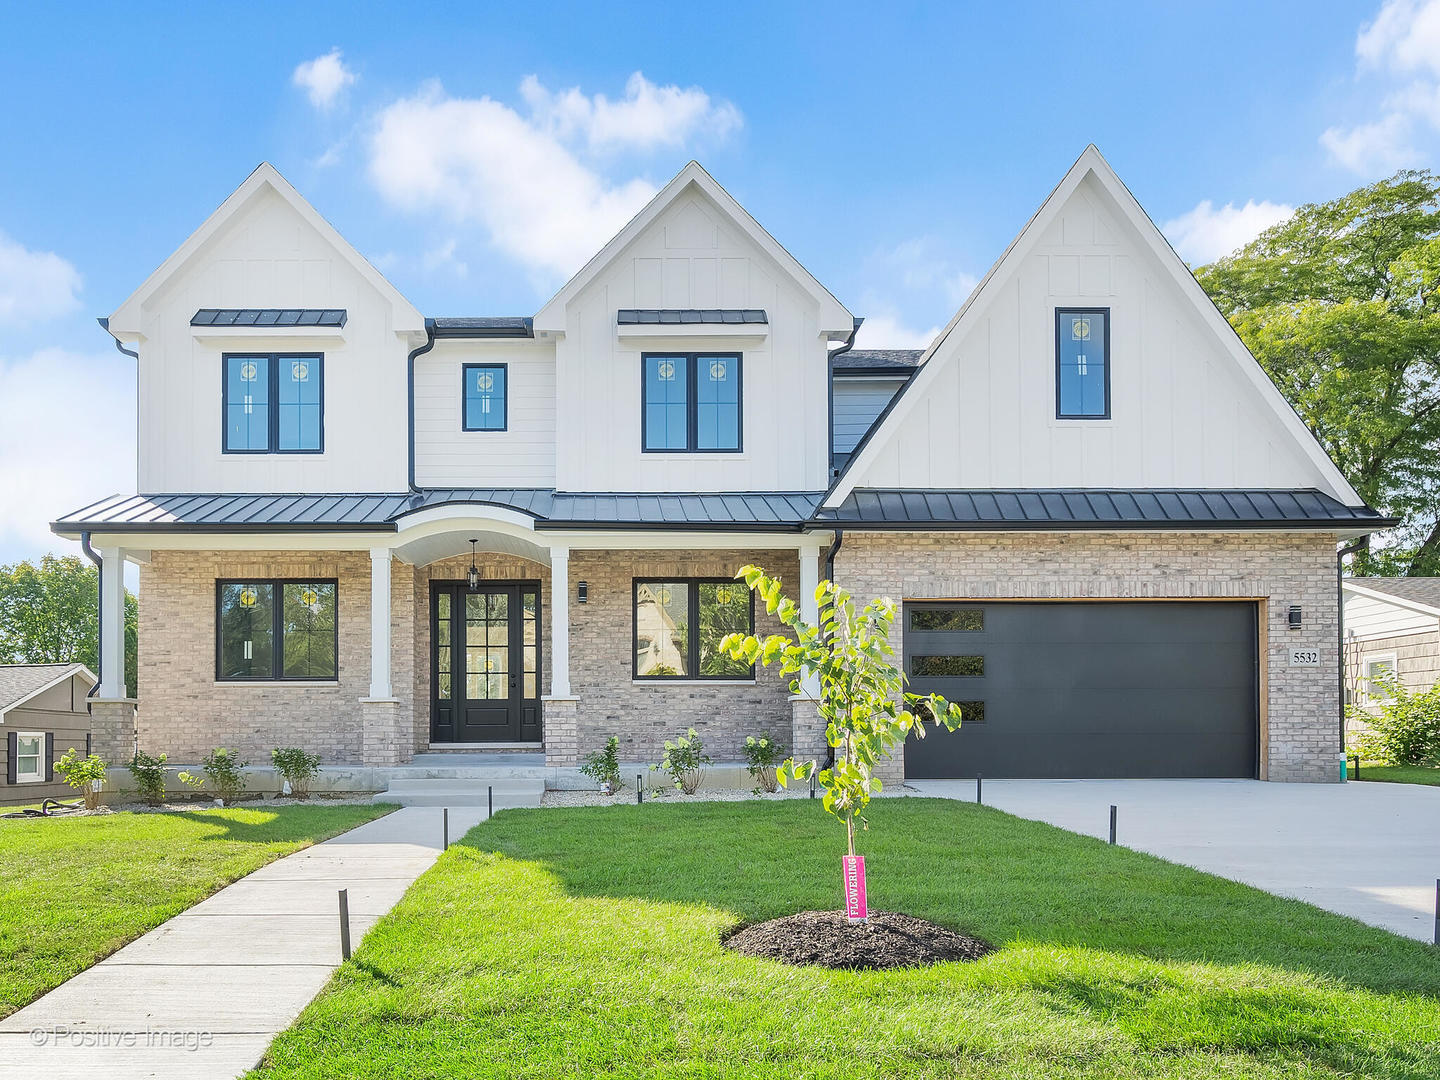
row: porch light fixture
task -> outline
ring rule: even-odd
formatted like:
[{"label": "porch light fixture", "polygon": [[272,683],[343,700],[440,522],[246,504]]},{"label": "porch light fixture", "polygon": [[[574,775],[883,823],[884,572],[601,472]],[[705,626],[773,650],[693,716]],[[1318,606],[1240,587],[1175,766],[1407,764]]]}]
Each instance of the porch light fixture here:
[{"label": "porch light fixture", "polygon": [[478,539],[474,538],[468,540],[472,547],[472,558],[471,565],[468,572],[468,587],[470,592],[477,592],[479,588],[479,572],[475,562]]},{"label": "porch light fixture", "polygon": [[1288,628],[1291,630],[1302,630],[1303,622],[1302,606],[1298,605],[1291,605],[1288,610]]},{"label": "porch light fixture", "polygon": [[577,583],[577,603],[584,604],[588,602],[588,581],[582,580]]}]

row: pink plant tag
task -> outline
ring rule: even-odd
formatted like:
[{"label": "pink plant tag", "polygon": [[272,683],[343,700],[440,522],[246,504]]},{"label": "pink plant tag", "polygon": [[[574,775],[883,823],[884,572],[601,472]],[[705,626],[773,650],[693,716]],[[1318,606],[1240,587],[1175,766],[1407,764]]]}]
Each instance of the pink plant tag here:
[{"label": "pink plant tag", "polygon": [[864,861],[863,856],[853,856],[847,855],[842,857],[846,913],[850,922],[864,921],[868,916]]}]

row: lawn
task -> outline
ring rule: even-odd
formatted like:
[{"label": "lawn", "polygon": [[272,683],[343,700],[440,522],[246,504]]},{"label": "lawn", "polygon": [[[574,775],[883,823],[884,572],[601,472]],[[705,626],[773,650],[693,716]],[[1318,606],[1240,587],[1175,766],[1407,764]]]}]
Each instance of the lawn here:
[{"label": "lawn", "polygon": [[1440,768],[1423,766],[1393,766],[1363,763],[1352,779],[1359,781],[1370,781],[1440,786]]},{"label": "lawn", "polygon": [[566,810],[507,810],[471,832],[418,881],[290,1030],[275,1041],[256,1076],[265,1078],[577,1077],[1232,1077],[1440,1077],[1440,951],[1318,909],[985,807],[939,800],[878,801],[864,836],[872,908],[905,911],[984,937],[1001,948],[979,962],[891,972],[834,972],[744,958],[720,947],[720,936],[734,926],[804,909],[838,907],[841,831],[813,802],[652,804]]},{"label": "lawn", "polygon": [[276,859],[389,812],[395,807],[362,805],[307,805],[262,809],[213,809],[171,813],[129,813],[32,821],[0,819],[0,1017],[4,1017],[222,887]]}]

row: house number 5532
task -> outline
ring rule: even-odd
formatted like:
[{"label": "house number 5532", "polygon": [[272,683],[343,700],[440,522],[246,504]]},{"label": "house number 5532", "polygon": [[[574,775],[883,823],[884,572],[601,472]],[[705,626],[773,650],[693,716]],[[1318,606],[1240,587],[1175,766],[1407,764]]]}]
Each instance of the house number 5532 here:
[{"label": "house number 5532", "polygon": [[1318,666],[1320,662],[1320,650],[1311,648],[1291,648],[1290,653],[1290,666]]}]

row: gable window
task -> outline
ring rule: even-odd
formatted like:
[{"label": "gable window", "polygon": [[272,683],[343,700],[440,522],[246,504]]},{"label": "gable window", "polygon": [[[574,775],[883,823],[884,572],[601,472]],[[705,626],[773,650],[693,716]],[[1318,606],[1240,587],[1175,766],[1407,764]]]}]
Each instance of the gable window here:
[{"label": "gable window", "polygon": [[643,354],[642,359],[642,449],[647,452],[734,452],[742,449],[741,360],[740,354],[692,353],[688,354]]},{"label": "gable window", "polygon": [[333,580],[217,580],[217,681],[266,680],[333,680],[338,679],[337,582]]},{"label": "gable window", "polygon": [[697,579],[635,580],[633,598],[634,620],[634,678],[639,679],[674,679],[733,680],[754,678],[753,666],[730,658],[719,649],[720,642],[730,633],[753,633],[753,596],[743,582],[726,579]]},{"label": "gable window", "polygon": [[227,453],[317,453],[323,451],[323,356],[318,354],[226,354],[223,358],[223,451]]},{"label": "gable window", "polygon": [[14,743],[15,751],[15,783],[41,782],[47,779],[44,773],[45,753],[45,737],[44,733],[28,732],[18,732]]},{"label": "gable window", "polygon": [[464,364],[463,369],[464,400],[463,405],[463,431],[504,431],[507,427],[507,386],[508,366],[503,364]]},{"label": "gable window", "polygon": [[1083,309],[1059,308],[1056,312],[1056,416],[1060,419],[1106,419],[1110,418],[1109,325],[1109,309]]}]

